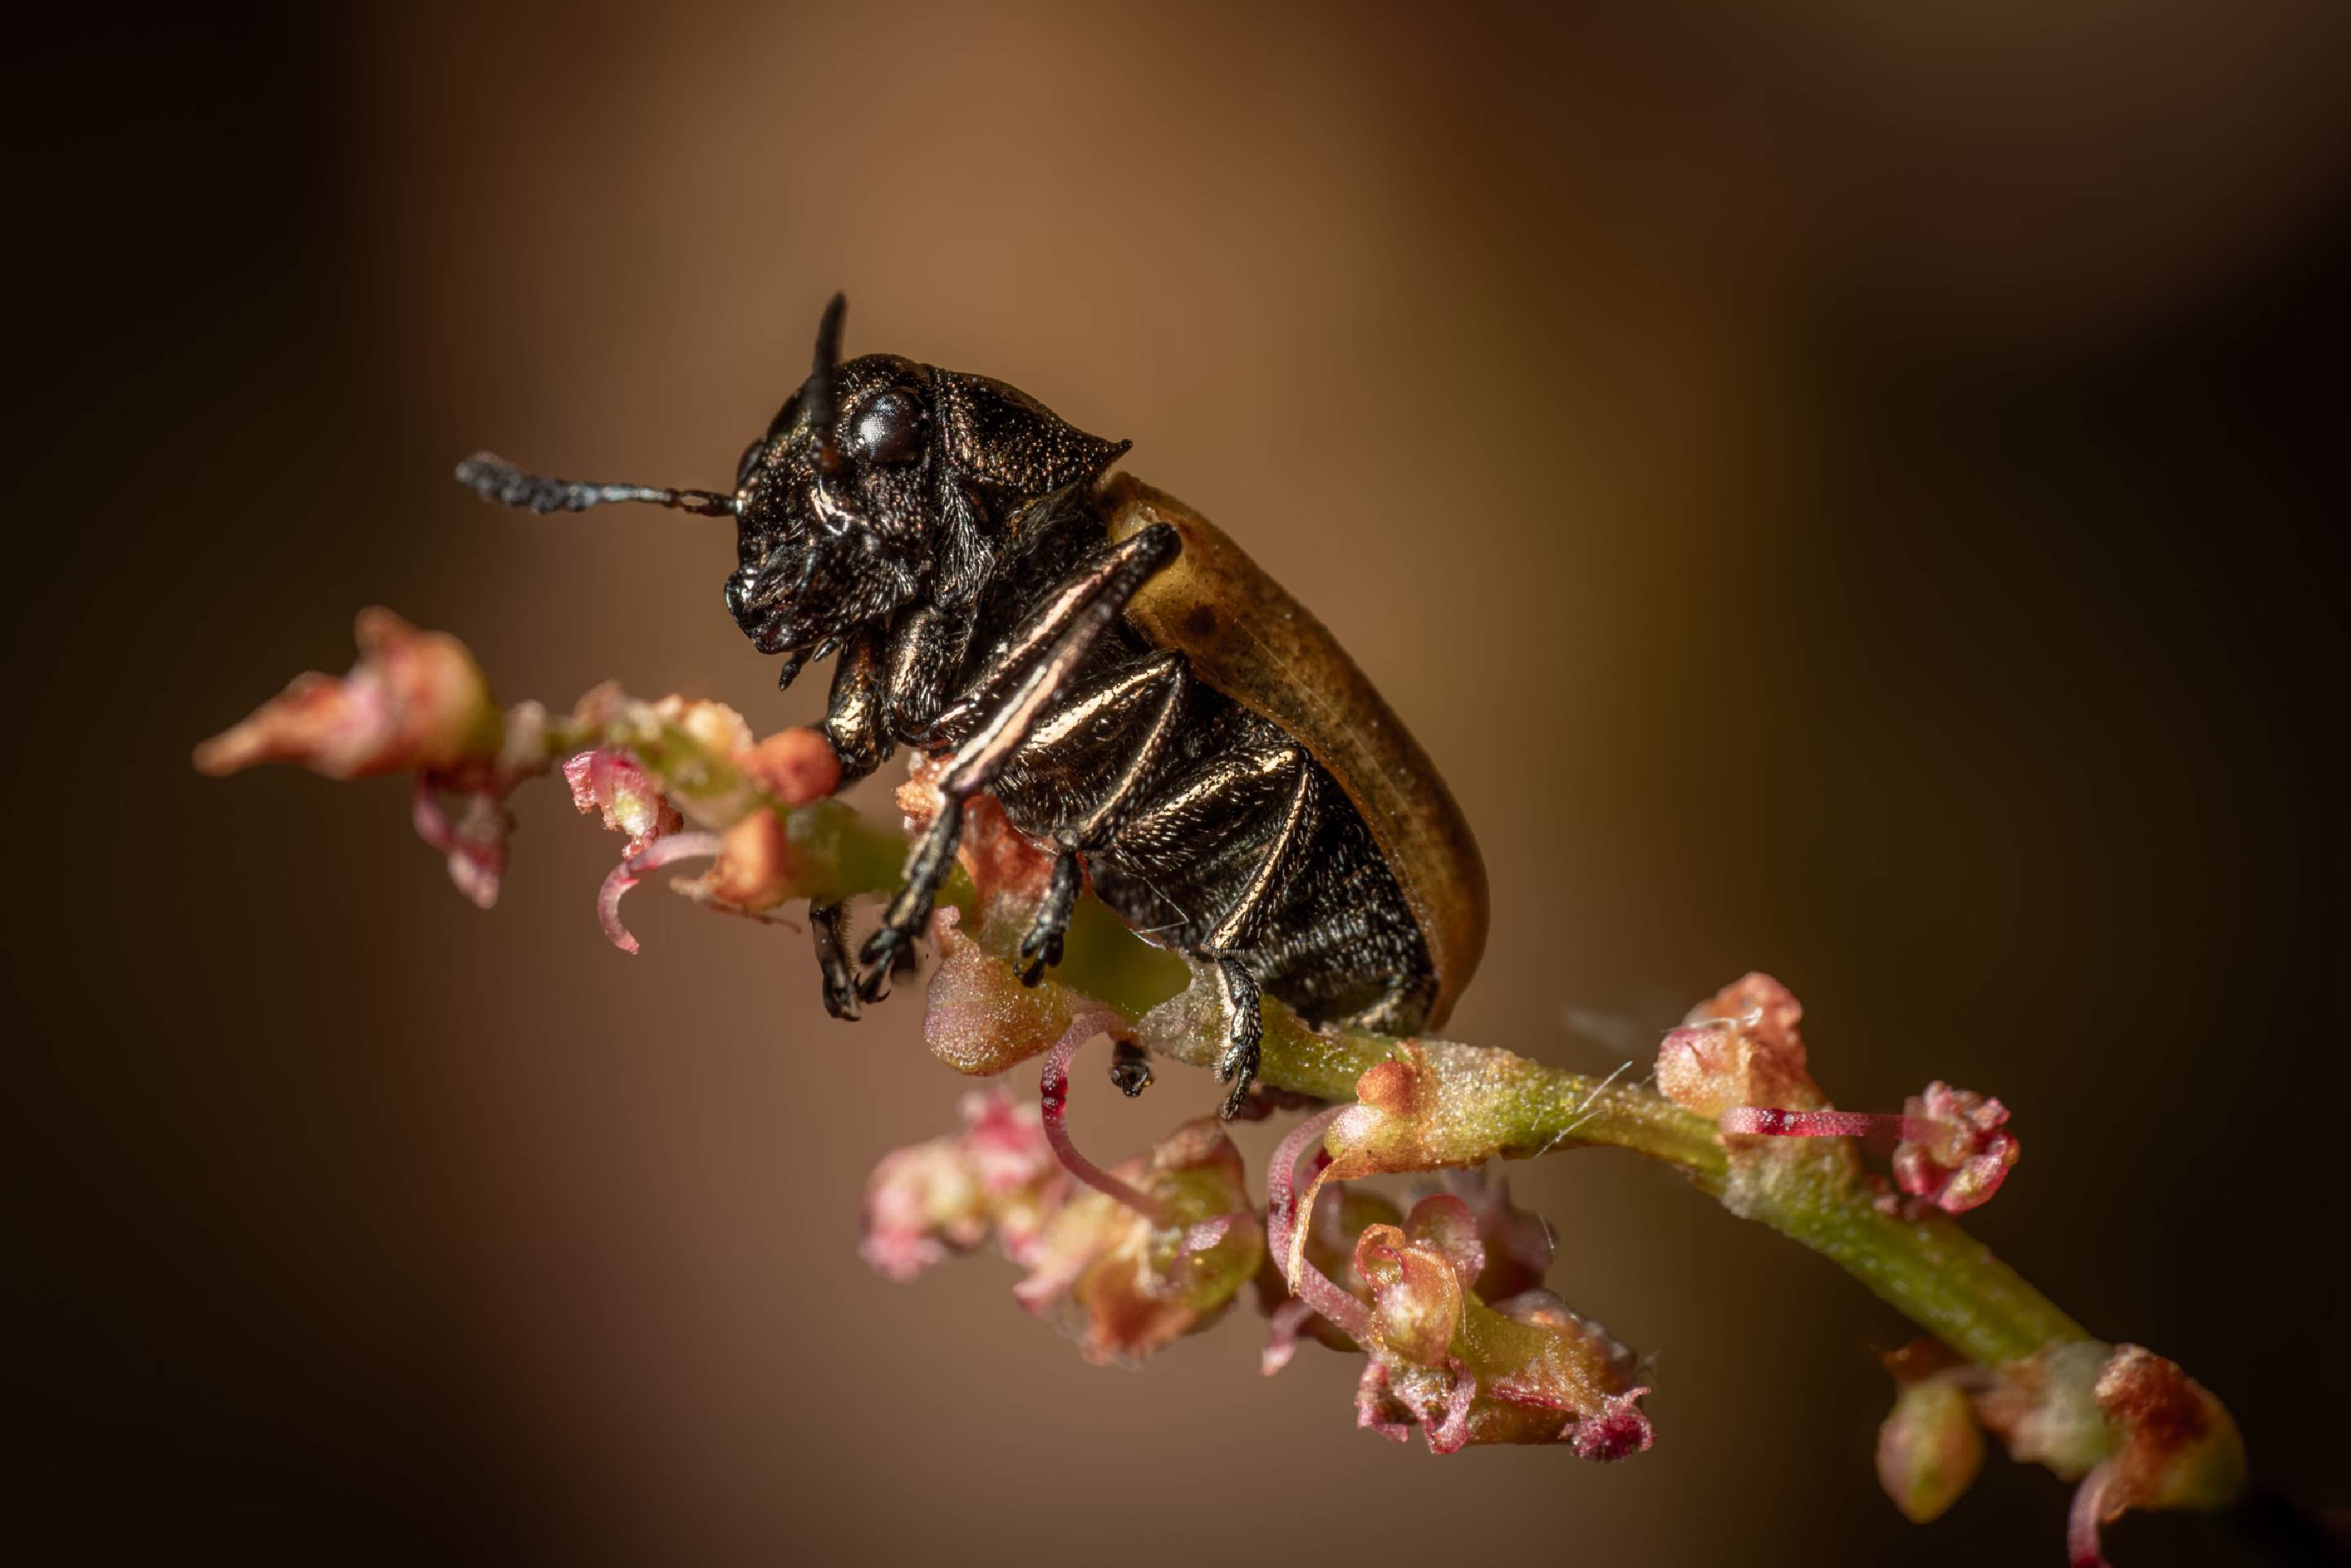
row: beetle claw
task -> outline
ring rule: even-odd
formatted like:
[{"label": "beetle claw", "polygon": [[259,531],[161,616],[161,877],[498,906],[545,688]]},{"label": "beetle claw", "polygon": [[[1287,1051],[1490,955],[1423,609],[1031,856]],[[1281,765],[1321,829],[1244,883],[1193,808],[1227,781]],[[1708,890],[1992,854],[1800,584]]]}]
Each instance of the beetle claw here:
[{"label": "beetle claw", "polygon": [[1061,933],[1032,930],[1023,940],[1019,955],[1023,966],[1019,977],[1023,986],[1033,988],[1039,984],[1046,970],[1058,965],[1063,957],[1063,939]]},{"label": "beetle claw", "polygon": [[823,989],[823,1002],[830,1016],[839,1021],[856,1022],[861,1018],[860,1000],[853,984],[835,985],[829,983]]},{"label": "beetle claw", "polygon": [[1219,1109],[1220,1119],[1232,1120],[1238,1115],[1250,1095],[1259,1064],[1260,1048],[1257,1041],[1243,1043],[1237,1040],[1228,1043],[1217,1065],[1217,1073],[1220,1081],[1229,1081],[1231,1085]]},{"label": "beetle claw", "polygon": [[873,932],[861,950],[861,968],[855,983],[856,995],[867,1002],[878,1002],[887,994],[889,981],[901,963],[912,961],[907,933],[886,924]]}]

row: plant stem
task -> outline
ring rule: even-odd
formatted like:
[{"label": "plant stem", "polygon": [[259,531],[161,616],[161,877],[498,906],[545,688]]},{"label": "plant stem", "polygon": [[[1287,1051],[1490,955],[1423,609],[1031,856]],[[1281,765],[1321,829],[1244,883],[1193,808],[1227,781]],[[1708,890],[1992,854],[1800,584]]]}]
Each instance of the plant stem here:
[{"label": "plant stem", "polygon": [[[2053,1341],[2088,1337],[2081,1327],[1947,1217],[1885,1212],[1848,1162],[1833,1159],[1781,1160],[1769,1181],[1735,1185],[1729,1154],[1714,1123],[1649,1089],[1526,1063],[1509,1074],[1501,1103],[1489,1107],[1501,1153],[1520,1158],[1580,1146],[1621,1147],[1675,1165],[1731,1209],[1822,1254],[1957,1352],[1985,1365],[2017,1359]],[[890,891],[899,879],[906,846],[901,835],[866,821],[836,800],[789,810],[752,788],[678,728],[619,725],[560,735],[559,745],[610,744],[627,749],[687,805],[745,791],[745,805],[781,815],[814,889],[826,898]],[[1144,942],[1089,897],[1072,924],[1060,981],[1133,1018],[1181,992],[1189,975],[1179,960]],[[1328,1035],[1307,1030],[1280,1006],[1270,1005],[1260,1078],[1272,1086],[1331,1100],[1351,1099],[1362,1073],[1395,1054],[1397,1040],[1355,1032]],[[1219,1043],[1206,1037],[1178,1042],[1166,1054],[1196,1065],[1208,1065]],[[942,898],[969,912],[976,895],[959,871]]]}]

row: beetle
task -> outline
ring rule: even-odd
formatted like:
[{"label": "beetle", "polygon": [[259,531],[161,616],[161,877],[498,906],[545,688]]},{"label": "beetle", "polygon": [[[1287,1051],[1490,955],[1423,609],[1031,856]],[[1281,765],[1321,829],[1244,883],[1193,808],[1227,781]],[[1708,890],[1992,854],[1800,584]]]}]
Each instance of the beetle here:
[{"label": "beetle", "polygon": [[1056,961],[1081,882],[1140,934],[1208,968],[1223,1011],[1223,1115],[1239,1111],[1259,1064],[1263,992],[1315,1023],[1406,1034],[1442,1024],[1477,966],[1489,919],[1485,872],[1468,826],[1427,755],[1328,630],[1204,516],[1113,467],[1132,444],[1088,435],[1008,384],[883,354],[840,359],[844,298],[823,312],[811,373],[741,457],[731,493],[569,481],[528,472],[485,452],[460,465],[457,477],[486,500],[542,514],[635,501],[737,520],[738,564],[724,587],[726,609],[760,652],[781,657],[780,687],[813,660],[835,659],[824,731],[848,781],[871,774],[900,745],[936,760],[941,808],[911,848],[904,880],[852,963],[843,907],[810,911],[828,1011],[846,1019],[883,995],[952,867],[967,800],[992,794],[1012,826],[1052,856],[1046,890],[1019,951],[1026,984]]}]

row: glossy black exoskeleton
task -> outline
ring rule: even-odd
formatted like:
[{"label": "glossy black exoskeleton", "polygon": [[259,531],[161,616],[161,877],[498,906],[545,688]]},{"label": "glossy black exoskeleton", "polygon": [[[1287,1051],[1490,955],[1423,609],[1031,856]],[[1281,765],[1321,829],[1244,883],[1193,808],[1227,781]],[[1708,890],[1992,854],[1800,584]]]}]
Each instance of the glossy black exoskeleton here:
[{"label": "glossy black exoskeleton", "polygon": [[[458,476],[488,499],[544,513],[634,500],[737,518],[739,563],[725,585],[726,608],[759,650],[780,656],[786,686],[809,661],[837,655],[824,730],[851,779],[870,773],[902,744],[939,759],[943,807],[911,852],[904,883],[852,963],[841,908],[810,911],[829,1010],[844,1018],[881,995],[953,864],[966,799],[992,793],[1014,826],[1054,854],[1050,886],[1019,952],[1029,984],[1057,960],[1081,879],[1137,931],[1209,967],[1227,1015],[1225,1115],[1240,1106],[1259,1063],[1261,988],[1308,1019],[1405,1033],[1437,1021],[1473,967],[1483,935],[1484,887],[1474,847],[1433,770],[1326,633],[1202,520],[1107,472],[1129,446],[1083,433],[1009,385],[881,354],[838,361],[842,301],[826,311],[812,374],[741,456],[732,493],[574,483],[526,474],[485,453]],[[1299,653],[1256,662],[1225,657],[1227,639],[1254,636],[1249,618],[1277,616]],[[1165,574],[1160,601],[1145,618],[1137,597]],[[1437,803],[1400,818],[1397,799]],[[1331,694],[1278,690],[1328,680]]]}]

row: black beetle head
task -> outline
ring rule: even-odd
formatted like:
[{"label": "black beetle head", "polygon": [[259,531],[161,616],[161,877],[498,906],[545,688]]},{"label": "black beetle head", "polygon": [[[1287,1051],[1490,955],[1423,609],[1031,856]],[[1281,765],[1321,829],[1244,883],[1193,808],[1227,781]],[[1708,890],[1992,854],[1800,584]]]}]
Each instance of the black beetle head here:
[{"label": "black beetle head", "polygon": [[1129,446],[1083,433],[1009,385],[878,354],[841,364],[838,351],[845,301],[836,295],[821,319],[812,374],[741,457],[733,493],[567,480],[528,472],[485,452],[458,465],[456,477],[488,501],[545,514],[630,501],[737,519],[738,565],[726,585],[726,607],[760,650],[784,655],[783,685],[809,660],[831,652],[851,633],[919,598],[946,608],[967,609],[1036,502],[1098,478]]},{"label": "black beetle head", "polygon": [[738,565],[725,587],[727,609],[761,651],[786,655],[785,681],[808,659],[824,656],[853,629],[884,618],[911,600],[966,600],[983,579],[1001,534],[1032,501],[1099,476],[1128,445],[1086,435],[1010,386],[883,354],[836,362],[842,301],[836,296],[820,329],[813,373],[742,455],[737,477]]}]

